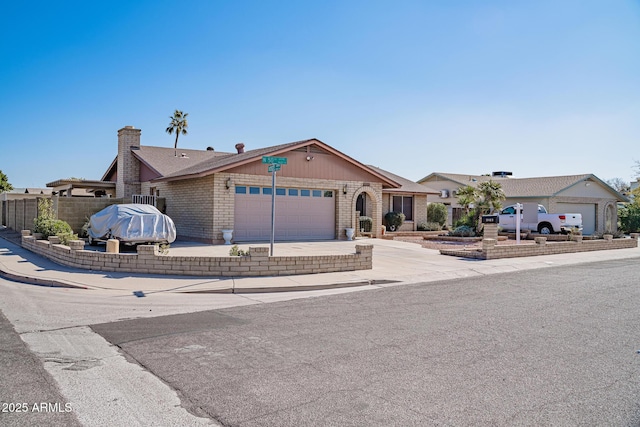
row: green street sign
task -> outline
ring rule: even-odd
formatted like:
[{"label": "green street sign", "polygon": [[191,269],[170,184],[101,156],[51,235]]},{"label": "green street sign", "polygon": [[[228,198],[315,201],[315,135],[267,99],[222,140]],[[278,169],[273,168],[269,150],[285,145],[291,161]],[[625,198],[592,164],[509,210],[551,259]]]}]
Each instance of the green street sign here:
[{"label": "green street sign", "polygon": [[268,167],[268,172],[280,171],[279,170],[281,169],[281,165],[279,164],[270,164]]},{"label": "green street sign", "polygon": [[265,164],[273,164],[286,165],[287,163],[287,158],[283,157],[282,157],[263,156],[262,159],[262,163]]}]

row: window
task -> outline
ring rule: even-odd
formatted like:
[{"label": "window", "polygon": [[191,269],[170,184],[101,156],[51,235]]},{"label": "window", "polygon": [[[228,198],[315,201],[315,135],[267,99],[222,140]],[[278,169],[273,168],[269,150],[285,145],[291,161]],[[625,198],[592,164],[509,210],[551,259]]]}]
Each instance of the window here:
[{"label": "window", "polygon": [[301,191],[300,189],[301,196],[304,197],[309,197],[311,193],[310,190],[306,189],[302,189]]},{"label": "window", "polygon": [[298,196],[298,189],[288,189],[288,195],[291,196]]},{"label": "window", "polygon": [[265,195],[272,195],[272,188],[270,187],[264,187],[262,190],[262,194]]},{"label": "window", "polygon": [[284,188],[276,188],[276,195],[279,196],[285,196],[286,194],[286,189]]},{"label": "window", "polygon": [[313,190],[312,195],[313,193],[313,197],[322,197],[322,191],[320,190]]},{"label": "window", "polygon": [[403,213],[405,216],[405,220],[409,221],[413,221],[413,196],[393,196],[393,211]]},{"label": "window", "polygon": [[501,213],[501,214],[506,215],[511,215],[515,214],[515,210],[514,207],[506,207]]},{"label": "window", "polygon": [[258,187],[249,187],[249,194],[260,194],[260,188]]},{"label": "window", "polygon": [[331,190],[328,190],[324,191],[324,197],[333,197],[333,191]]},{"label": "window", "polygon": [[246,186],[236,186],[235,189],[235,193],[238,194],[246,194],[247,192],[247,190]]}]

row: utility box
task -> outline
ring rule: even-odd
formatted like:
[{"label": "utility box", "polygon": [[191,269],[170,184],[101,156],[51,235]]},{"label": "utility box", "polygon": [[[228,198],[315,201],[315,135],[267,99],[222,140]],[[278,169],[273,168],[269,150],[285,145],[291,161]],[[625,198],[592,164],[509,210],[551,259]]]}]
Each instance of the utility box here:
[{"label": "utility box", "polygon": [[499,222],[499,216],[497,215],[483,215],[481,218],[481,222],[484,224],[498,224]]}]

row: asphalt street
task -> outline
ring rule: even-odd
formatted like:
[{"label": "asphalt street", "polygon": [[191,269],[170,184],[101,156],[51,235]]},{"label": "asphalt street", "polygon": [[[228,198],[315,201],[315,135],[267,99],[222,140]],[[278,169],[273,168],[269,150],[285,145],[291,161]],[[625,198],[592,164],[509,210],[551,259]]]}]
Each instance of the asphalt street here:
[{"label": "asphalt street", "polygon": [[92,329],[177,392],[185,409],[228,426],[493,425],[594,425],[625,426],[640,425],[640,285],[640,263],[635,258],[395,287],[320,297],[91,325]]},{"label": "asphalt street", "polygon": [[31,353],[4,315],[0,311],[0,425],[6,427],[34,425],[61,426],[81,426],[74,414],[73,405],[63,396],[51,375],[45,370],[41,361]]}]

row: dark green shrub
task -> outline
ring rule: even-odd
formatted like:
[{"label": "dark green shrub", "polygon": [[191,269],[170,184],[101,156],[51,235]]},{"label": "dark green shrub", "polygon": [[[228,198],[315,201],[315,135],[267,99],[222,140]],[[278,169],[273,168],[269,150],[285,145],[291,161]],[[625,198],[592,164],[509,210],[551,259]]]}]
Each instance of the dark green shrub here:
[{"label": "dark green shrub", "polygon": [[472,209],[455,222],[454,227],[455,228],[462,226],[466,226],[471,228],[475,230],[477,227],[480,214],[480,211],[476,209]]},{"label": "dark green shrub", "polygon": [[448,214],[447,208],[444,204],[440,203],[429,203],[427,207],[427,218],[430,223],[438,223],[441,227],[446,223]]},{"label": "dark green shrub", "polygon": [[475,237],[476,233],[472,227],[466,226],[461,226],[455,228],[455,229],[449,232],[450,237],[451,236],[460,237]]},{"label": "dark green shrub", "polygon": [[438,231],[442,230],[442,226],[440,223],[436,222],[425,222],[427,223],[422,223],[418,224],[417,229],[419,231]]},{"label": "dark green shrub", "polygon": [[400,212],[395,212],[391,211],[384,216],[385,220],[386,226],[389,231],[397,231],[401,226],[404,222],[405,218],[404,214]]},{"label": "dark green shrub", "polygon": [[634,204],[630,204],[620,209],[618,214],[619,220],[620,230],[626,233],[631,233],[640,232],[640,206]]},{"label": "dark green shrub", "polygon": [[361,232],[371,232],[373,227],[373,219],[369,217],[365,216],[360,216],[359,218],[360,228]]}]

